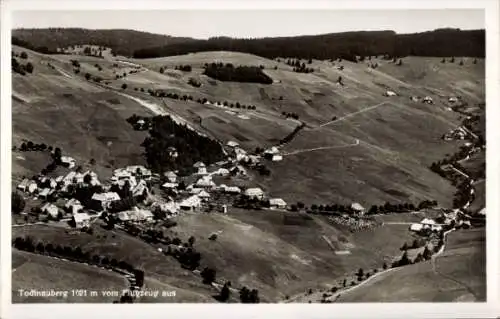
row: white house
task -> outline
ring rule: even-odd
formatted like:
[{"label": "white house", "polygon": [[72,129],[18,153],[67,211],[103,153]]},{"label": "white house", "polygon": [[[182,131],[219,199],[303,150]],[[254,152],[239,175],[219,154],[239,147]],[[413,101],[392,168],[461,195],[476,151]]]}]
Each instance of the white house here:
[{"label": "white house", "polygon": [[198,209],[201,205],[201,200],[196,194],[185,199],[181,202],[179,203],[179,207],[184,210],[193,210]]},{"label": "white house", "polygon": [[120,196],[115,192],[107,192],[105,193],[94,193],[92,197],[92,201],[96,203],[103,209],[107,208],[112,202],[120,200]]},{"label": "white house", "polygon": [[35,192],[37,190],[38,186],[36,182],[34,181],[30,181],[28,184],[27,188],[27,192],[31,194]]},{"label": "white house", "polygon": [[387,90],[389,91],[386,91],[384,95],[388,97],[394,96],[398,96],[397,95],[394,91]]},{"label": "white house", "polygon": [[162,204],[155,202],[152,206],[152,208],[154,208],[158,207],[161,211],[166,213],[170,215],[174,215],[178,213],[179,209],[179,204],[178,204],[173,201],[172,201],[165,203],[160,203]]},{"label": "white house", "polygon": [[167,152],[168,152],[170,157],[175,158],[179,157],[178,156],[178,152],[176,148],[171,146],[167,148]]},{"label": "white house", "polygon": [[57,217],[59,212],[58,207],[51,203],[47,203],[41,207],[42,212],[47,214],[55,218]]},{"label": "white house", "polygon": [[126,170],[132,174],[146,179],[152,176],[151,170],[148,169],[141,165],[133,165],[131,166],[127,166]]},{"label": "white house", "polygon": [[478,213],[479,215],[486,216],[486,208],[482,208]]},{"label": "white house", "polygon": [[239,143],[238,143],[234,141],[228,141],[226,145],[233,148],[239,146]]},{"label": "white house", "polygon": [[423,225],[418,223],[415,223],[410,225],[410,231],[419,232],[423,229]]},{"label": "white house", "polygon": [[433,104],[433,100],[430,96],[426,96],[422,101],[424,103]]},{"label": "white house", "polygon": [[272,156],[272,161],[279,161],[283,160],[283,156],[281,155],[276,154]]},{"label": "white house", "polygon": [[201,162],[198,162],[194,164],[193,167],[198,169],[198,174],[205,174],[207,173],[206,166],[205,164]]},{"label": "white house", "polygon": [[416,102],[417,102],[421,99],[419,97],[415,96],[411,96],[411,101]]},{"label": "white house", "polygon": [[120,168],[114,170],[113,175],[115,180],[128,179],[132,177],[132,173],[126,169]]},{"label": "white house", "polygon": [[29,180],[25,178],[26,179],[23,179],[21,183],[17,186],[18,189],[24,192],[25,190],[26,192],[29,182]]},{"label": "white house", "polygon": [[269,200],[270,206],[270,207],[274,208],[285,209],[287,205],[287,204],[283,199],[279,198],[272,198]]},{"label": "white house", "polygon": [[144,222],[144,221],[148,222],[153,220],[153,216],[154,216],[149,210],[145,210],[134,207],[132,210],[119,212],[117,215],[119,219],[123,222],[128,221],[137,221]]},{"label": "white house", "polygon": [[49,188],[45,188],[43,189],[39,192],[38,196],[43,199],[47,199],[53,192],[54,191]]},{"label": "white house", "polygon": [[145,191],[148,195],[149,191],[145,182],[146,181],[142,180],[132,189],[132,196],[135,197],[142,196],[144,193]]},{"label": "white house", "polygon": [[169,189],[173,189],[179,186],[178,185],[177,183],[165,182],[167,183],[162,184],[162,188]]},{"label": "white house", "polygon": [[166,172],[164,175],[170,183],[176,183],[177,179],[177,175],[172,171],[168,171],[170,172]]},{"label": "white house", "polygon": [[196,186],[199,187],[207,188],[211,188],[215,187],[215,183],[212,180],[210,175],[200,178],[196,183]]},{"label": "white house", "polygon": [[447,102],[454,103],[458,102],[458,98],[456,97],[451,97],[447,100],[449,101]]},{"label": "white house", "polygon": [[79,200],[72,198],[66,202],[64,207],[65,207],[66,210],[72,212],[72,214],[78,213],[79,210],[83,209],[83,207],[80,202]]},{"label": "white house", "polygon": [[226,176],[230,174],[228,173],[230,173],[228,169],[223,168],[219,168],[219,169],[213,172],[212,174],[215,175]]},{"label": "white house", "polygon": [[72,219],[74,223],[76,228],[88,227],[89,226],[91,217],[86,213],[74,213],[72,217]]},{"label": "white house", "polygon": [[356,213],[360,214],[364,214],[365,210],[365,208],[360,204],[355,202],[351,204],[351,209],[355,211]]},{"label": "white house", "polygon": [[239,187],[235,186],[228,186],[224,188],[224,191],[227,193],[233,194],[237,194],[241,193],[241,189]]},{"label": "white house", "polygon": [[76,160],[68,156],[61,156],[61,162],[66,166],[71,169],[72,168],[76,166]]},{"label": "white house", "polygon": [[70,172],[66,175],[64,176],[63,180],[65,185],[67,185],[72,184],[76,175],[76,172],[72,171]]},{"label": "white house", "polygon": [[279,150],[276,146],[272,146],[272,147],[264,151],[264,154],[271,154],[269,155],[279,154]]},{"label": "white house", "polygon": [[210,198],[210,194],[204,190],[203,190],[197,194],[198,197],[202,199],[206,199],[205,200],[209,198]]},{"label": "white house", "polygon": [[244,194],[249,197],[252,198],[263,199],[264,196],[264,192],[259,188],[249,188],[245,190]]}]

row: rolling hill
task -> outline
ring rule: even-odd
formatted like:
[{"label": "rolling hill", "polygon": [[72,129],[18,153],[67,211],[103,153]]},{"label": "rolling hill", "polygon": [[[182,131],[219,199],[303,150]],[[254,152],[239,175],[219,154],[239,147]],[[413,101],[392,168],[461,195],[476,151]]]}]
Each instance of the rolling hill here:
[{"label": "rolling hill", "polygon": [[[198,131],[225,144],[231,139],[251,153],[256,147],[274,146],[303,122],[305,127],[291,141],[282,147],[283,162],[265,162],[271,171],[271,176],[262,176],[250,169],[248,178],[229,180],[242,186],[260,186],[272,197],[281,197],[291,204],[301,200],[305,205],[358,202],[367,207],[388,201],[402,203],[436,199],[442,207],[450,207],[455,188],[446,180],[428,169],[430,164],[455,151],[464,142],[441,140],[442,134],[460,125],[461,117],[449,110],[449,96],[461,95],[471,105],[484,102],[484,60],[455,56],[456,62],[441,63],[441,58],[408,56],[398,65],[382,58],[362,62],[311,60],[312,73],[298,73],[285,63],[242,52],[213,51],[150,59],[104,59],[74,55],[47,55],[14,45],[13,52],[27,52],[27,60],[34,65],[33,73],[22,75],[13,72],[12,112],[13,144],[18,146],[25,140],[61,147],[64,154],[74,157],[78,164],[96,171],[102,181],[110,176],[113,169],[127,165],[145,164],[141,145],[148,132],[134,131],[126,121],[131,115],[150,116],[157,114],[168,114]],[[399,248],[404,241],[413,239],[407,225],[388,225],[361,232],[354,232],[325,218],[290,212],[241,210],[234,208],[227,214],[185,214],[177,217],[178,226],[171,231],[185,240],[192,235],[197,237],[197,247],[204,255],[202,265],[215,267],[219,278],[230,280],[237,286],[245,285],[259,289],[262,301],[277,301],[310,288],[324,288],[361,267],[372,270],[400,255]],[[58,229],[34,227],[16,231],[16,235],[25,233],[45,241],[63,240],[90,250],[126,258],[145,268],[152,286],[167,285],[192,292],[186,300],[206,301],[213,292],[199,283],[190,284],[196,277],[150,247],[146,248],[129,236],[117,231],[117,239],[95,242],[81,236],[64,234]],[[214,61],[239,65],[263,66],[263,71],[275,81],[271,84],[218,81],[202,74],[204,64]],[[48,164],[48,154],[34,152],[12,153],[13,185],[23,177],[35,174]],[[193,101],[154,96],[147,91],[159,90],[193,97]],[[225,102],[255,105],[255,110],[216,105]],[[413,102],[409,96],[432,96],[434,104]],[[211,232],[221,230],[221,234],[216,242],[207,239]],[[298,120],[284,118],[283,112],[298,113]],[[190,73],[174,69],[180,65],[192,65]],[[188,83],[190,78],[198,80],[202,85],[196,88]],[[384,97],[386,90],[393,90],[398,96]],[[202,104],[195,101],[204,98],[212,103]],[[337,255],[335,250],[350,252],[346,255]],[[378,68],[371,68],[368,63],[378,63]],[[129,245],[112,245],[120,240]],[[73,60],[79,61],[78,73]],[[340,76],[344,85],[337,84]]]}]

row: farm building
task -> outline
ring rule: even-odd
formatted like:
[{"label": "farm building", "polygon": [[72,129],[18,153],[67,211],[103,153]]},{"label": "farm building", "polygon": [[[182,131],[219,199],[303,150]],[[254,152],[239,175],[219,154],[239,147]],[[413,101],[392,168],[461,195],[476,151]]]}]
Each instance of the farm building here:
[{"label": "farm building", "polygon": [[201,162],[198,162],[193,165],[194,168],[197,168],[198,172],[196,173],[201,174],[205,174],[207,173],[206,166],[205,164]]},{"label": "farm building", "polygon": [[126,170],[132,174],[144,178],[148,178],[152,176],[151,170],[148,169],[141,165],[135,165],[131,166],[127,166]]},{"label": "farm building", "polygon": [[223,168],[219,168],[219,169],[213,172],[212,174],[215,175],[226,176],[230,174],[228,173],[230,173],[228,169]]},{"label": "farm building", "polygon": [[283,160],[283,156],[281,155],[276,154],[272,156],[271,160],[274,161],[279,161]]},{"label": "farm building", "polygon": [[202,192],[197,193],[197,196],[201,198],[202,199],[206,200],[206,199],[210,198],[210,194],[204,190],[200,191]]},{"label": "farm building", "polygon": [[132,173],[126,169],[120,168],[113,170],[113,176],[111,179],[116,181],[119,180],[124,179],[128,179],[132,177]]},{"label": "farm building", "polygon": [[211,176],[209,175],[201,178],[196,182],[196,186],[199,187],[207,188],[211,188],[215,187],[215,183],[212,180]]},{"label": "farm building", "polygon": [[102,209],[106,209],[109,205],[111,203],[115,201],[119,201],[120,197],[117,193],[113,192],[109,192],[105,193],[95,193],[92,197],[92,201],[96,208]]},{"label": "farm building", "polygon": [[30,181],[28,184],[27,188],[27,192],[31,194],[35,192],[37,190],[38,186],[36,182],[34,181]]},{"label": "farm building", "polygon": [[454,103],[458,102],[458,98],[456,97],[451,97],[447,100],[449,101],[447,102]]},{"label": "farm building", "polygon": [[247,172],[245,168],[240,165],[238,165],[230,169],[230,173],[233,175],[239,175],[243,176],[247,175]]},{"label": "farm building", "polygon": [[24,192],[26,191],[29,183],[29,180],[25,178],[26,179],[23,179],[21,183],[17,186],[18,189]]},{"label": "farm building", "polygon": [[58,207],[51,203],[47,203],[41,207],[41,210],[42,212],[47,214],[54,218],[58,217],[59,211]]},{"label": "farm building", "polygon": [[177,179],[177,177],[176,173],[172,171],[167,171],[169,172],[164,173],[164,175],[170,183],[176,183]]},{"label": "farm building", "polygon": [[422,231],[423,227],[423,225],[418,223],[415,223],[410,225],[410,231],[418,232]]},{"label": "farm building", "polygon": [[486,208],[482,208],[478,213],[479,215],[486,216]]},{"label": "farm building", "polygon": [[167,151],[170,157],[175,158],[179,157],[178,156],[178,152],[176,148],[171,146],[167,148]]},{"label": "farm building", "polygon": [[65,210],[74,214],[78,212],[81,209],[83,209],[83,207],[80,202],[79,200],[72,198],[66,202],[65,207],[64,205]]},{"label": "farm building", "polygon": [[185,199],[181,202],[180,201],[179,207],[184,210],[193,210],[198,209],[201,205],[201,200],[196,194]]},{"label": "farm building", "polygon": [[134,207],[132,210],[119,212],[117,216],[119,220],[123,222],[130,221],[139,221],[144,222],[144,221],[148,222],[153,220],[153,215],[149,210],[145,210]]},{"label": "farm building", "polygon": [[394,96],[398,96],[397,95],[394,91],[387,90],[389,91],[386,91],[384,95],[388,97]]},{"label": "farm building", "polygon": [[235,186],[227,186],[224,188],[224,192],[232,194],[237,194],[241,193],[241,189],[239,187]]},{"label": "farm building", "polygon": [[351,204],[351,209],[357,213],[362,215],[363,213],[364,215],[365,209],[361,204],[356,203],[356,202]]},{"label": "farm building", "polygon": [[63,179],[65,185],[68,185],[73,183],[76,176],[76,172],[72,171],[65,175]]},{"label": "farm building", "polygon": [[411,96],[410,100],[414,102],[417,102],[421,99],[419,97],[415,96]]},{"label": "farm building", "polygon": [[71,169],[72,168],[76,166],[76,160],[68,156],[61,156],[61,163],[65,166]]},{"label": "farm building", "polygon": [[147,195],[149,192],[145,181],[143,180],[141,180],[132,190],[132,196],[135,197],[142,196],[145,191]]},{"label": "farm building", "polygon": [[43,189],[39,192],[38,196],[43,199],[47,199],[53,192],[54,191],[49,188],[45,188]]},{"label": "farm building", "polygon": [[286,208],[287,204],[283,199],[279,198],[272,198],[269,200],[270,206],[271,208],[275,208],[284,209]]},{"label": "farm building", "polygon": [[422,101],[423,103],[432,104],[434,103],[432,97],[428,96],[424,97]]},{"label": "farm building", "polygon": [[428,218],[424,218],[420,223],[421,224],[425,226],[425,225],[429,226],[434,225],[436,224],[434,220]]},{"label": "farm building", "polygon": [[264,195],[264,192],[259,188],[249,188],[245,190],[244,194],[249,197],[252,198],[263,199]]},{"label": "farm building", "polygon": [[89,226],[91,217],[86,213],[74,213],[72,217],[72,220],[76,228],[88,227]]},{"label": "farm building", "polygon": [[177,183],[167,182],[163,184],[162,183],[162,188],[168,189],[172,189],[177,187],[178,185]]},{"label": "farm building", "polygon": [[159,208],[161,211],[170,215],[174,215],[178,213],[179,209],[179,205],[173,201],[169,201],[171,202],[163,203],[154,203],[152,206],[152,208]]},{"label": "farm building", "polygon": [[234,141],[228,141],[226,145],[233,148],[239,146],[239,143],[238,143]]},{"label": "farm building", "polygon": [[272,147],[264,151],[264,154],[274,155],[275,154],[279,154],[279,151],[277,147],[275,146]]}]

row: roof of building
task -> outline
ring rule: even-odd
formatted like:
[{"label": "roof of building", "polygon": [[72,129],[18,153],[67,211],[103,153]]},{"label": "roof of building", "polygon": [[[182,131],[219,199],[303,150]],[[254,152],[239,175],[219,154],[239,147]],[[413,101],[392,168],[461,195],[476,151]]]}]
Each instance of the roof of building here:
[{"label": "roof of building", "polygon": [[92,217],[89,214],[85,213],[74,213],[73,216],[73,218],[76,223],[81,222],[87,221]]},{"label": "roof of building", "polygon": [[97,193],[93,194],[92,198],[93,200],[102,201],[113,201],[120,200],[120,196],[115,192],[109,192],[105,193]]},{"label": "roof of building", "polygon": [[422,230],[423,226],[422,224],[414,223],[416,224],[411,224],[410,229],[410,230],[414,231],[418,231]]},{"label": "roof of building", "polygon": [[178,186],[178,183],[173,183],[167,182],[161,185],[163,186],[161,187],[166,188],[174,188]]},{"label": "roof of building", "polygon": [[227,146],[231,147],[240,146],[238,145],[240,144],[235,141],[228,141],[227,144]]},{"label": "roof of building", "polygon": [[29,180],[25,178],[26,179],[21,180],[23,181],[17,186],[20,187],[27,187],[27,186],[29,182]]},{"label": "roof of building", "polygon": [[210,196],[211,195],[207,192],[203,190],[197,194],[198,197],[203,198],[209,198]]},{"label": "roof of building", "polygon": [[424,218],[420,223],[421,224],[428,225],[432,225],[436,224],[434,220],[428,218]]},{"label": "roof of building", "polygon": [[206,167],[206,166],[203,162],[199,161],[200,162],[196,162],[193,166],[193,167],[198,168],[202,167]]},{"label": "roof of building", "polygon": [[39,193],[39,196],[45,196],[49,195],[49,194],[51,190],[52,189],[46,188],[42,189]]},{"label": "roof of building", "polygon": [[78,199],[72,198],[70,199],[65,203],[65,207],[69,208],[70,206],[77,205],[81,205],[80,201]]},{"label": "roof of building", "polygon": [[269,201],[270,205],[273,206],[286,206],[287,204],[283,199],[279,198],[271,198]]},{"label": "roof of building", "polygon": [[362,211],[366,209],[360,204],[355,202],[356,203],[352,203],[351,206],[352,209],[358,211]]},{"label": "roof of building", "polygon": [[478,213],[478,214],[482,215],[486,215],[486,208],[482,208]]},{"label": "roof of building", "polygon": [[61,162],[65,163],[69,163],[73,162],[74,164],[75,160],[75,159],[71,157],[67,156],[61,156]]},{"label": "roof of building", "polygon": [[180,202],[179,206],[188,207],[198,206],[201,202],[200,198],[196,195],[193,195],[189,197]]},{"label": "roof of building", "polygon": [[260,188],[249,188],[245,190],[245,194],[248,195],[252,196],[253,195],[261,195],[263,194],[263,190]]}]

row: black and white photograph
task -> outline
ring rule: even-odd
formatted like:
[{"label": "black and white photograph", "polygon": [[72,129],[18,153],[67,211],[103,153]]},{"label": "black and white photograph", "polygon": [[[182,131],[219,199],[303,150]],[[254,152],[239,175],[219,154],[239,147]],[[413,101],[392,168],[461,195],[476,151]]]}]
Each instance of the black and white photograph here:
[{"label": "black and white photograph", "polygon": [[10,84],[2,83],[2,117],[2,164],[2,197],[12,207],[2,207],[2,259],[8,252],[9,286],[2,286],[2,296],[14,305],[53,304],[165,304],[209,304],[274,304],[286,307],[307,304],[329,304],[331,317],[337,304],[393,303],[484,304],[491,301],[488,264],[499,257],[487,255],[487,220],[495,214],[496,206],[486,208],[486,149],[499,140],[486,140],[486,101],[498,105],[486,83],[498,86],[498,79],[489,78],[490,61],[486,10],[480,7],[434,8],[328,8],[292,9],[281,3],[281,8],[148,8],[146,0],[142,9],[112,8],[24,8],[10,11],[8,34],[2,27],[2,72]]}]

